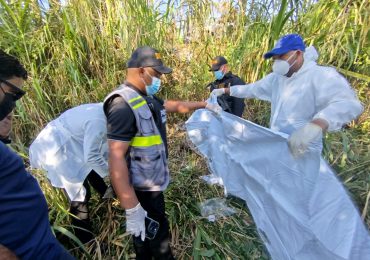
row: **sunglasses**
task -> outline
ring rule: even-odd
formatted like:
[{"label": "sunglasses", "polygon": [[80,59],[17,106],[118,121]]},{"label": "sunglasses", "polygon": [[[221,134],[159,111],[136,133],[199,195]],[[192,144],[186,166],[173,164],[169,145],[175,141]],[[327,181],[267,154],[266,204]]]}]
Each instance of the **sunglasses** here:
[{"label": "sunglasses", "polygon": [[[13,95],[14,99],[17,100],[18,100],[26,94],[26,92],[8,81],[0,78],[0,82],[4,83],[5,84],[11,88],[12,90],[9,94]],[[4,94],[6,93],[2,87],[1,88],[1,84],[0,87],[4,93]]]}]

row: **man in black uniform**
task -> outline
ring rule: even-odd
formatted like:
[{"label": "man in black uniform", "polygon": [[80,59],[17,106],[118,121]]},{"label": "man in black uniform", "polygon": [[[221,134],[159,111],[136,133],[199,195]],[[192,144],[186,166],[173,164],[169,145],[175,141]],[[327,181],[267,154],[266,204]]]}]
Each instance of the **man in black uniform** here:
[{"label": "man in black uniform", "polygon": [[[161,83],[160,78],[163,74],[170,74],[173,70],[163,65],[160,55],[157,51],[149,47],[140,47],[133,52],[131,57],[127,63],[127,77],[123,84],[116,90],[109,94],[104,103],[104,109],[107,119],[107,134],[109,149],[109,160],[111,181],[122,208],[126,209],[126,231],[133,235],[134,246],[136,253],[136,259],[174,259],[169,244],[169,227],[165,212],[165,205],[163,193],[169,182],[167,141],[166,132],[166,112],[173,112],[187,113],[195,109],[209,107],[214,105],[201,102],[164,101],[154,95],[159,91]],[[159,229],[154,239],[146,239],[145,220],[146,215],[159,223]]]},{"label": "man in black uniform", "polygon": [[[213,71],[216,80],[208,85],[211,93],[214,89],[221,88],[227,88],[231,86],[238,85],[245,85],[245,82],[237,76],[233,74],[229,69],[227,60],[222,56],[216,56],[212,61],[212,63],[210,71]],[[222,108],[225,111],[240,117],[242,117],[243,112],[245,107],[244,99],[230,96],[228,95],[222,95],[217,98],[218,103]]]}]

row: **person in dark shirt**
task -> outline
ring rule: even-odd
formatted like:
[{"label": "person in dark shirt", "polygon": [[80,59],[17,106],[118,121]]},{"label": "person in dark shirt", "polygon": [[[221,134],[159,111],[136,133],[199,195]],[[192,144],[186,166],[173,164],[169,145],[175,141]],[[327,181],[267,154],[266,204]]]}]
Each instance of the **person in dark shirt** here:
[{"label": "person in dark shirt", "polygon": [[[215,81],[208,84],[211,93],[214,89],[223,88],[228,88],[235,85],[245,85],[245,82],[237,76],[233,74],[229,69],[228,63],[226,59],[222,56],[217,56],[212,60],[212,64],[210,70],[213,72],[216,79]],[[242,117],[243,112],[245,107],[244,99],[230,96],[228,95],[223,95],[217,98],[218,103],[222,108],[225,111],[240,117]]]},{"label": "person in dark shirt", "polygon": [[[163,65],[160,55],[157,51],[149,47],[142,47],[135,50],[127,64],[127,78],[120,88],[108,95],[104,104],[104,109],[107,119],[107,134],[109,149],[109,160],[111,181],[121,205],[126,211],[126,231],[133,235],[134,246],[137,259],[174,259],[169,244],[169,227],[165,212],[165,205],[163,193],[169,182],[167,141],[166,130],[166,113],[173,112],[186,113],[199,108],[208,108],[213,105],[203,102],[186,102],[169,100],[164,101],[155,96],[160,87],[160,77],[164,74],[171,73],[171,69]],[[159,230],[153,239],[146,238],[145,221],[146,215],[159,223]],[[147,140],[138,149],[134,144],[140,132],[139,128],[153,129],[153,120],[156,128],[155,132],[161,136],[139,136],[140,140]],[[149,172],[150,178],[153,174],[161,180],[159,184],[144,179],[144,183],[137,184],[136,178],[145,172]],[[153,152],[152,156],[136,156],[135,152],[141,153]],[[165,155],[157,152],[156,148],[165,146]],[[126,93],[137,96],[125,101]],[[134,172],[134,163],[141,167],[139,171]],[[152,137],[159,143],[150,144]],[[150,167],[152,166],[162,170],[155,170]],[[141,112],[133,111],[140,108]],[[130,102],[136,103],[134,107]],[[140,118],[139,122],[135,118]],[[146,124],[144,126],[138,124]]]},{"label": "person in dark shirt", "polygon": [[[22,158],[12,151],[2,142],[0,142],[0,243],[1,251],[9,254],[13,253],[19,258],[26,260],[31,259],[74,259],[59,243],[54,236],[50,228],[47,203],[36,179],[26,171]],[[26,71],[17,59],[0,50],[0,121],[8,116],[15,107],[16,101],[22,97],[25,93],[22,89],[24,81],[27,77]]]}]

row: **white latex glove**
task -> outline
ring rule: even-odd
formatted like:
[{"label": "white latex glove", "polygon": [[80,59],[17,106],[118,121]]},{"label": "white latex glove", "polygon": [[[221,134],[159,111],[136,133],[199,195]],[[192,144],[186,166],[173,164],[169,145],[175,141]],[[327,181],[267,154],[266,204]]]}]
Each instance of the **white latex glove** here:
[{"label": "white latex glove", "polygon": [[220,114],[222,110],[221,106],[218,105],[217,100],[217,96],[214,95],[212,96],[208,99],[206,100],[207,106],[206,104],[206,109],[208,109],[213,112],[219,115]]},{"label": "white latex glove", "polygon": [[220,114],[222,111],[222,109],[218,104],[210,103],[207,102],[206,109],[208,109],[217,114]]},{"label": "white latex glove", "polygon": [[308,124],[292,133],[288,140],[288,144],[291,151],[294,157],[298,157],[304,154],[307,150],[310,143],[316,140],[321,137],[323,132],[322,128],[318,125],[313,123],[308,123]]},{"label": "white latex glove", "polygon": [[126,211],[126,232],[127,232],[137,237],[141,235],[141,240],[144,241],[145,239],[145,218],[147,214],[147,212],[142,208],[140,203],[138,203],[134,208],[128,209]]},{"label": "white latex glove", "polygon": [[215,96],[217,97],[222,95],[225,94],[225,89],[223,88],[218,88],[220,89],[215,89],[211,92],[210,96]]}]

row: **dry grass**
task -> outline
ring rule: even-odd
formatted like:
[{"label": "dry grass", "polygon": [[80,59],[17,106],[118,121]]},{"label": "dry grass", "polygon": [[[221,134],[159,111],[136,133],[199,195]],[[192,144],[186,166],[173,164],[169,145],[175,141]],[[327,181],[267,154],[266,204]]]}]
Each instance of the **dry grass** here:
[{"label": "dry grass", "polygon": [[[164,59],[175,71],[164,80],[165,87],[160,95],[165,99],[204,100],[207,96],[206,83],[213,79],[207,68],[212,56],[223,54],[228,58],[233,71],[250,83],[270,72],[270,64],[262,60],[262,55],[280,35],[290,32],[300,32],[308,43],[318,47],[321,64],[335,66],[347,76],[365,106],[365,113],[345,131],[327,136],[324,155],[337,171],[357,203],[366,223],[370,226],[370,140],[369,41],[368,32],[370,27],[369,2],[365,0],[323,1],[313,5],[311,0],[291,1],[210,1],[163,1],[129,0],[123,1],[97,0],[83,1],[71,0],[67,7],[61,7],[58,1],[52,0],[50,9],[42,12],[36,0],[0,1],[0,47],[19,57],[31,73],[26,88],[28,93],[18,105],[15,122],[13,147],[27,160],[27,146],[45,124],[70,107],[83,103],[101,101],[125,76],[125,61],[133,49],[142,45],[150,45],[160,50]],[[204,184],[198,177],[207,173],[206,164],[199,156],[192,152],[179,125],[188,117],[180,115],[169,117],[169,142],[172,183],[166,192],[167,212],[169,216],[174,252],[179,259],[201,258],[224,259],[263,259],[267,257],[260,239],[258,238],[250,215],[240,202],[234,200],[230,203],[241,210],[237,215],[212,224],[200,217],[197,203],[209,198],[222,196],[222,189]],[[124,214],[115,201],[101,202],[95,196],[90,204],[98,241],[84,252],[77,241],[67,246],[80,258],[107,259],[128,259],[134,257],[130,240],[123,232]],[[63,232],[71,237],[67,209],[67,201],[63,194],[50,187],[41,172],[34,172],[40,183],[49,203],[51,219],[57,235]],[[269,105],[260,101],[248,100],[244,117],[266,127],[269,117]],[[211,17],[218,9],[219,21]],[[160,3],[160,8],[153,3]]]}]

